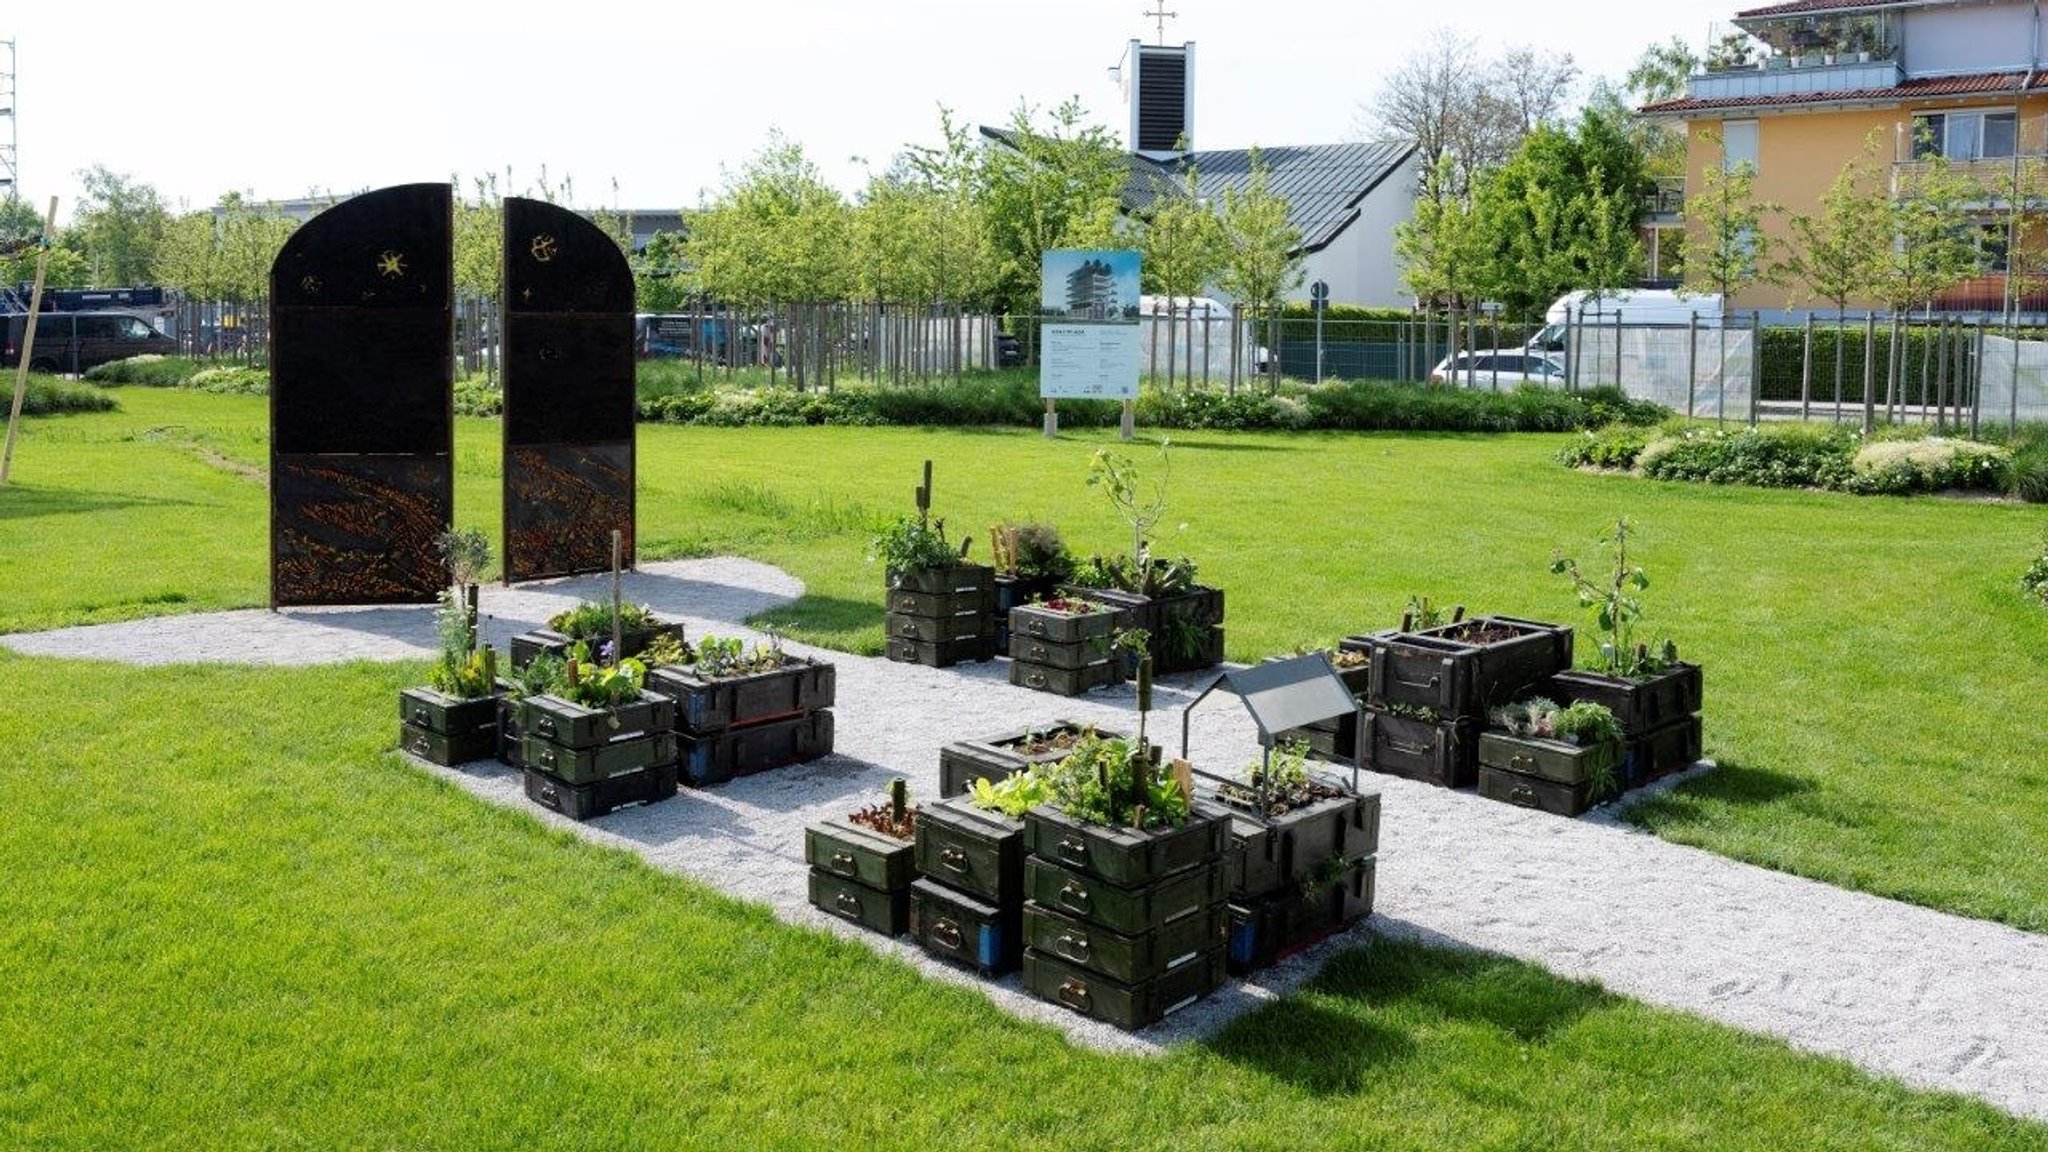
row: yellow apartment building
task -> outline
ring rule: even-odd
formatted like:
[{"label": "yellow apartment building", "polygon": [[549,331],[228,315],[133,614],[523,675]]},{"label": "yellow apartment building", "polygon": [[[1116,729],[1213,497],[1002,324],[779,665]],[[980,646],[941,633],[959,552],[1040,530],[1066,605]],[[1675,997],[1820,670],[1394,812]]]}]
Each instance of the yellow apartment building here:
[{"label": "yellow apartment building", "polygon": [[[1708,165],[1754,164],[1756,197],[1784,208],[1763,227],[1782,246],[1793,213],[1818,214],[1820,197],[1875,131],[1881,141],[1880,171],[1887,195],[1910,195],[1915,173],[1937,151],[1985,185],[1985,196],[1972,204],[1971,222],[1981,259],[1979,275],[1933,302],[1937,310],[1998,315],[2009,308],[2041,312],[2048,302],[2011,273],[2010,244],[2039,245],[2019,222],[2045,206],[2041,162],[2048,153],[2048,67],[2043,67],[2043,16],[2040,0],[1795,0],[1737,13],[1733,22],[1742,35],[1722,39],[1703,73],[1689,78],[1686,97],[1641,109],[1644,116],[1684,124],[1688,139],[1687,188],[1697,188]],[[1653,277],[1671,275],[1684,220],[1668,196],[1644,217]],[[1804,285],[1753,285],[1730,300],[1730,310],[1775,313],[1829,307],[1813,300]]]}]

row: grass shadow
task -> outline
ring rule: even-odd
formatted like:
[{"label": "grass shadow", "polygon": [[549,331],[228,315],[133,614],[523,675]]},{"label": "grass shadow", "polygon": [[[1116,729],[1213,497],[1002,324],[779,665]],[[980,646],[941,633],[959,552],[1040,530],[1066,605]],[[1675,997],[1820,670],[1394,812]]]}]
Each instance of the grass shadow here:
[{"label": "grass shadow", "polygon": [[140,507],[188,507],[197,505],[191,501],[78,490],[11,483],[4,489],[0,489],[0,520],[25,519],[49,516],[88,514]]},{"label": "grass shadow", "polygon": [[1484,1029],[1525,1045],[1538,1045],[1614,998],[1594,985],[1565,981],[1525,962],[1468,949],[1404,922],[1374,920],[1380,932],[1362,947],[1338,952],[1312,981],[1285,999],[1226,1028],[1206,1044],[1216,1054],[1323,1096],[1362,1091],[1370,1075],[1410,1059],[1423,1049],[1427,1039],[1449,1029]]},{"label": "grass shadow", "polygon": [[1789,817],[1846,830],[1863,830],[1885,823],[1891,815],[1882,804],[1835,789],[1823,788],[1818,780],[1761,767],[1725,762],[1709,772],[1631,807],[1624,815],[1628,822],[1653,832],[1667,826],[1703,825],[1728,818],[1727,810],[1772,808]]},{"label": "grass shadow", "polygon": [[750,615],[744,622],[756,628],[770,625],[794,635],[840,634],[868,629],[880,630],[886,616],[880,600],[859,600],[808,593],[797,600],[776,605]]}]

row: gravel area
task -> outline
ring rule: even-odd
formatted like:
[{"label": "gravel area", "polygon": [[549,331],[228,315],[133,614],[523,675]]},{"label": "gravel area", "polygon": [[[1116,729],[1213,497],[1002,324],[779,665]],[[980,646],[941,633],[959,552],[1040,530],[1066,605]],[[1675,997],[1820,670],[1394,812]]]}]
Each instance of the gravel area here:
[{"label": "gravel area", "polygon": [[[1384,799],[1376,913],[1365,925],[1225,989],[1136,1035],[1098,1025],[1022,993],[1016,976],[989,983],[809,908],[800,834],[805,824],[878,798],[890,777],[907,776],[914,797],[935,795],[940,744],[1063,717],[1130,725],[1135,702],[1129,687],[1069,700],[1010,687],[1001,662],[937,670],[791,646],[837,664],[836,755],[577,825],[525,802],[516,775],[494,761],[435,771],[474,793],[771,908],[788,922],[853,938],[935,977],[978,987],[1006,1011],[1051,1025],[1088,1047],[1144,1053],[1203,1036],[1311,977],[1331,951],[1373,933],[1505,953],[1638,999],[1769,1035],[1923,1087],[1967,1093],[2024,1116],[2048,1120],[2048,938],[1831,887],[1660,840],[1620,825],[1611,810],[1570,821],[1393,778],[1365,777]],[[222,613],[0,637],[0,644],[23,652],[155,663],[213,660],[289,664],[428,656],[435,644],[429,608],[374,608]],[[692,634],[732,634],[747,616],[802,594],[800,582],[748,560],[718,559],[651,564],[626,578],[625,596],[685,621]],[[589,577],[483,592],[490,636],[499,643],[580,599],[602,595],[606,581]],[[1214,696],[1196,712],[1191,749],[1198,763],[1225,771],[1254,754],[1254,729],[1232,699]],[[1157,694],[1153,734],[1171,748],[1183,707],[1208,677],[1168,678]]]}]

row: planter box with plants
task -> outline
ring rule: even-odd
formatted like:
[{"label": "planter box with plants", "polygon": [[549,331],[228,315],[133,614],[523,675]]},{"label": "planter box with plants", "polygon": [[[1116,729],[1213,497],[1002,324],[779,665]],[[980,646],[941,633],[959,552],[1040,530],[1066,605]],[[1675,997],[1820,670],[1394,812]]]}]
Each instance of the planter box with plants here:
[{"label": "planter box with plants", "polygon": [[480,531],[444,532],[437,544],[451,574],[452,584],[442,592],[436,618],[440,655],[430,671],[430,686],[402,689],[399,697],[400,750],[444,767],[493,757],[497,751],[499,691],[495,652],[487,645],[478,650],[477,580],[489,561],[489,544]]},{"label": "planter box with plants", "polygon": [[1006,524],[993,525],[990,532],[994,590],[992,614],[996,654],[1010,656],[1010,612],[1017,607],[1050,598],[1073,571],[1073,560],[1056,527],[1042,523]]},{"label": "planter box with plants", "polygon": [[[1124,739],[1125,733],[1070,720],[1056,720],[1045,725],[1012,731],[983,739],[956,742],[943,747],[940,754],[940,793],[943,798],[970,792],[978,779],[994,784],[1036,766],[1054,764],[1071,754],[1084,738]],[[1150,751],[1156,759],[1160,751],[1155,744]]]},{"label": "planter box with plants", "polygon": [[900,779],[891,782],[887,803],[860,809],[843,818],[832,818],[810,825],[805,832],[805,858],[810,865],[809,892],[811,903],[826,912],[895,937],[909,929],[912,882],[915,878],[914,837],[918,808],[907,803],[907,783]]},{"label": "planter box with plants", "polygon": [[[1194,796],[1192,768],[1183,760],[1162,772],[1144,738],[1153,689],[1152,659],[1147,655],[1138,662],[1139,729],[1135,741],[1084,738],[1069,757],[1037,772],[1049,783],[1049,799],[1024,813],[1026,913],[1040,934],[1024,953],[1026,987],[1042,997],[1125,1027],[1143,1027],[1214,989],[1222,979],[1222,910],[1228,818],[1224,810]],[[1065,937],[1070,942],[1062,952],[1038,947]]]},{"label": "planter box with plants", "polygon": [[1481,718],[1488,707],[1509,702],[1572,664],[1572,630],[1567,627],[1492,615],[1413,632],[1353,639],[1370,651],[1369,703],[1382,708],[1397,705],[1432,709],[1443,717]]},{"label": "planter box with plants", "polygon": [[946,539],[944,519],[930,520],[931,464],[926,460],[923,486],[916,490],[918,517],[899,517],[871,540],[872,556],[885,566],[885,652],[890,660],[939,667],[994,658],[994,631],[991,617],[995,601],[994,569],[964,562],[971,538],[955,546]]},{"label": "planter box with plants", "polygon": [[1446,719],[1425,708],[1368,706],[1360,745],[1366,750],[1366,767],[1373,771],[1456,789],[1471,787],[1477,782],[1479,721],[1472,719]]},{"label": "planter box with plants", "polygon": [[1619,795],[1622,785],[1622,730],[1610,710],[1587,701],[1564,707],[1540,697],[1492,709],[1490,727],[1480,738],[1478,788],[1482,796],[1563,816],[1576,816]]},{"label": "planter box with plants", "polygon": [[[1307,746],[1307,755],[1312,759],[1349,767],[1360,761],[1359,716],[1353,713],[1276,733],[1276,737],[1281,743],[1300,742]],[[1370,672],[1369,652],[1340,647],[1325,650],[1323,654],[1337,675],[1356,700],[1363,702],[1368,692]]]},{"label": "planter box with plants", "polygon": [[737,637],[704,636],[692,649],[665,643],[650,649],[647,657],[659,664],[648,676],[648,692],[674,699],[676,732],[683,780],[693,786],[704,786],[828,755],[833,750],[836,672],[832,664],[787,653],[771,629],[767,643],[749,646]]},{"label": "planter box with plants", "polygon": [[530,799],[578,819],[604,814],[628,803],[649,802],[674,794],[676,783],[676,747],[673,700],[643,694],[644,666],[630,658],[609,666],[589,662],[584,645],[579,641],[557,666],[552,656],[534,661],[543,670],[559,667],[559,680],[525,679],[524,686],[537,691],[518,700],[514,712],[520,735],[525,789]]},{"label": "planter box with plants", "polygon": [[1167,442],[1161,441],[1158,468],[1148,486],[1134,461],[1108,449],[1098,450],[1091,462],[1087,483],[1100,489],[1132,530],[1131,552],[1109,557],[1095,556],[1076,565],[1072,579],[1062,586],[1063,593],[1104,603],[1118,610],[1117,629],[1145,633],[1156,674],[1168,674],[1210,667],[1222,660],[1224,599],[1222,591],[1197,584],[1195,562],[1185,557],[1170,559],[1154,555],[1146,535],[1164,516],[1170,467]]},{"label": "planter box with plants", "polygon": [[542,653],[563,657],[572,643],[586,642],[590,651],[605,659],[637,658],[662,637],[669,637],[676,646],[686,642],[683,624],[664,621],[644,606],[620,602],[616,611],[620,652],[613,654],[607,651],[614,636],[614,610],[611,604],[589,600],[549,618],[547,627],[513,636],[509,645],[513,669],[521,669]]},{"label": "planter box with plants", "polygon": [[968,795],[925,805],[916,838],[916,861],[921,877],[912,887],[911,933],[928,953],[968,965],[989,976],[1015,969],[1022,946],[1024,813],[1051,794],[1043,764],[1034,764],[1028,769],[991,780],[975,779]]},{"label": "planter box with plants", "polygon": [[1596,581],[1584,575],[1575,559],[1560,554],[1552,561],[1552,571],[1569,579],[1580,603],[1594,614],[1599,640],[1597,661],[1589,668],[1562,670],[1547,681],[1545,694],[1572,704],[1600,704],[1612,713],[1619,726],[1622,745],[1620,771],[1622,787],[1633,788],[1693,765],[1700,759],[1702,730],[1698,714],[1703,702],[1703,674],[1700,666],[1680,661],[1676,645],[1669,638],[1653,644],[1637,640],[1636,627],[1644,612],[1639,593],[1648,586],[1647,574],[1628,554],[1635,527],[1623,518],[1597,542],[1607,549],[1613,570]]},{"label": "planter box with plants", "polygon": [[1064,695],[1076,695],[1097,687],[1120,683],[1124,678],[1124,663],[1118,650],[1119,635],[1115,627],[1116,611],[1101,603],[1068,596],[1056,596],[1046,601],[1021,606],[1011,611],[1011,684]]},{"label": "planter box with plants", "polygon": [[1311,771],[1306,764],[1307,750],[1300,742],[1283,741],[1271,756],[1270,767],[1258,760],[1248,765],[1241,780],[1213,777],[1215,802],[1230,813],[1230,841],[1226,863],[1226,887],[1233,902],[1244,902],[1294,887],[1332,858],[1351,859],[1376,856],[1381,805],[1379,792],[1361,792]]}]

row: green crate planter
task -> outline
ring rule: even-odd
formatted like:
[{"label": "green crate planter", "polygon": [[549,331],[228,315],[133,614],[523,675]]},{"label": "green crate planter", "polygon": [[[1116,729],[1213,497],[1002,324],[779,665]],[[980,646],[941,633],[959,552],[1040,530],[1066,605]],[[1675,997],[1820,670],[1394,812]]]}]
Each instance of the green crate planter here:
[{"label": "green crate planter", "polygon": [[517,726],[523,738],[537,737],[568,749],[590,749],[616,741],[674,729],[676,709],[673,699],[643,692],[637,698],[610,708],[589,708],[557,696],[546,694],[525,697],[515,704]]},{"label": "green crate planter", "polygon": [[[1414,632],[1356,637],[1370,654],[1369,703],[1381,707],[1400,705],[1429,708],[1447,718],[1482,718],[1488,707],[1511,701],[1571,666],[1573,634],[1569,627],[1494,615]],[[1480,644],[1459,639],[1467,629],[1491,628],[1511,635]]]},{"label": "green crate planter", "polygon": [[1345,929],[1371,913],[1375,894],[1376,858],[1368,857],[1354,861],[1336,883],[1319,893],[1305,895],[1296,888],[1228,905],[1227,958],[1230,972],[1245,975],[1302,950]]},{"label": "green crate planter", "polygon": [[971,606],[986,613],[994,598],[994,570],[991,566],[970,564],[906,571],[892,570],[887,573],[885,590],[890,593],[916,593],[937,595],[973,593],[976,598]]},{"label": "green crate planter", "polygon": [[1224,904],[1213,904],[1139,935],[1117,933],[1080,917],[1033,901],[1025,904],[1023,915],[1025,944],[1036,950],[1128,984],[1153,979],[1197,960],[1225,942],[1228,927]]},{"label": "green crate planter", "polygon": [[885,612],[892,615],[932,618],[949,618],[961,616],[985,617],[989,615],[994,597],[992,592],[975,587],[958,591],[920,592],[891,589],[885,591]]},{"label": "green crate planter", "polygon": [[1476,788],[1481,796],[1520,807],[1538,810],[1565,817],[1579,816],[1607,798],[1595,796],[1590,783],[1570,784],[1481,765]]},{"label": "green crate planter", "polygon": [[[509,655],[513,669],[523,669],[536,657],[543,654],[564,655],[575,639],[545,627],[513,636],[509,645]],[[640,655],[659,635],[671,635],[679,645],[685,643],[685,629],[682,623],[660,622],[646,628],[622,630],[620,640],[623,651],[620,658]],[[608,635],[586,640],[593,654],[611,639]]]},{"label": "green crate planter", "polygon": [[707,678],[689,667],[661,667],[648,672],[645,691],[675,699],[677,731],[692,735],[709,735],[770,720],[791,718],[832,706],[836,700],[836,669],[831,663],[803,657],[790,657],[785,665],[768,671],[728,677]]},{"label": "green crate planter", "polygon": [[1377,791],[1318,800],[1309,806],[1273,816],[1263,816],[1219,795],[1216,802],[1230,812],[1230,844],[1225,858],[1226,888],[1233,903],[1258,898],[1292,885],[1333,856],[1352,858],[1377,854],[1382,799]]},{"label": "green crate planter", "polygon": [[1367,770],[1412,779],[1450,788],[1467,788],[1477,783],[1479,722],[1472,719],[1441,720],[1433,723],[1368,706],[1361,746],[1367,749]]},{"label": "green crate planter", "polygon": [[987,661],[994,658],[994,639],[991,635],[939,642],[894,638],[887,640],[885,652],[888,658],[894,662],[913,663],[935,668],[946,668],[957,664]]},{"label": "green crate planter", "polygon": [[663,764],[672,764],[677,762],[677,737],[671,732],[659,732],[620,740],[594,748],[568,748],[539,736],[527,735],[522,738],[522,758],[526,766],[545,772],[566,783],[580,785]]},{"label": "green crate planter", "polygon": [[[1027,604],[1013,609],[1008,616],[1012,633],[1017,639],[1041,642],[1049,646],[1071,646],[1096,641],[1089,650],[1105,652],[1115,630],[1116,610],[1108,607],[1095,611],[1072,613],[1056,611],[1042,604]],[[1040,662],[1052,662],[1044,656],[1028,656]]]},{"label": "green crate planter", "polygon": [[1642,735],[1624,740],[1623,779],[1631,786],[1647,783],[1686,769],[1699,761],[1702,753],[1702,726],[1699,716],[1679,718],[1659,726]]},{"label": "green crate planter", "polygon": [[[1022,752],[1021,748],[1049,736],[1059,734],[1078,734],[1091,728],[1103,739],[1129,739],[1129,735],[1119,730],[1098,727],[1067,719],[1061,719],[1039,726],[1019,729],[984,739],[961,741],[943,746],[940,755],[940,797],[952,797],[967,793],[978,778],[994,783],[1037,764],[1057,762],[1070,754],[1071,749],[1055,749],[1034,753]],[[1157,744],[1151,747],[1155,763],[1161,752]]]},{"label": "green crate planter", "polygon": [[695,788],[722,783],[732,779],[815,759],[832,753],[834,740],[834,713],[826,708],[801,716],[765,722],[706,735],[676,734],[684,782]]},{"label": "green crate planter", "polygon": [[1022,910],[1016,906],[1002,907],[982,901],[928,878],[919,878],[910,887],[910,933],[927,953],[970,966],[985,976],[1003,975],[1017,967],[1021,956]]},{"label": "green crate planter", "polygon": [[409,754],[445,766],[492,758],[497,750],[499,695],[470,698],[454,697],[425,686],[401,690],[399,701],[401,724],[398,747]]},{"label": "green crate planter", "polygon": [[1021,820],[1012,820],[998,812],[977,809],[960,797],[921,804],[917,823],[914,857],[919,874],[1002,909],[1020,908],[1023,897],[1024,825]]},{"label": "green crate planter", "polygon": [[1129,935],[1144,934],[1224,899],[1224,870],[1220,860],[1189,868],[1138,887],[1124,887],[1053,862],[1039,855],[1026,856],[1024,867],[1024,894],[1044,907],[1077,916],[1103,928]]},{"label": "green crate planter", "polygon": [[1617,740],[1585,745],[1532,736],[1521,736],[1499,731],[1488,731],[1481,734],[1478,755],[1480,767],[1528,776],[1570,787],[1586,786],[1604,775],[1618,786],[1621,780],[1622,741]]},{"label": "green crate planter", "polygon": [[[1011,646],[1011,657],[1018,662],[1053,668],[1073,670],[1086,669],[1112,661],[1112,642],[1108,635],[1069,642],[1056,641],[1015,633]],[[1122,661],[1117,659],[1118,670],[1122,669]]]},{"label": "green crate planter", "polygon": [[1224,949],[1216,948],[1195,960],[1153,980],[1129,984],[1029,948],[1023,956],[1023,982],[1026,989],[1038,997],[1127,1030],[1136,1030],[1160,1021],[1219,988],[1224,978]]},{"label": "green crate planter", "polygon": [[990,614],[997,655],[1010,655],[1009,645],[1010,637],[1009,613],[1016,607],[1052,596],[1057,590],[1059,581],[1051,577],[1037,576],[1028,577],[998,573],[993,578],[994,598]]},{"label": "green crate planter", "polygon": [[579,821],[605,815],[627,806],[650,804],[675,795],[678,789],[676,765],[671,762],[581,785],[568,783],[535,768],[523,769],[524,792],[531,801]]},{"label": "green crate planter", "polygon": [[916,875],[914,840],[898,840],[846,819],[834,817],[811,824],[805,830],[805,860],[818,870],[863,884],[868,888],[891,892],[908,889]]},{"label": "green crate planter", "polygon": [[887,613],[885,619],[885,633],[890,641],[904,640],[929,642],[940,644],[955,641],[974,640],[986,637],[992,642],[993,638],[986,615],[979,613],[965,613],[953,616],[925,617],[894,613]]},{"label": "green crate planter", "polygon": [[1121,662],[1106,660],[1081,668],[1067,668],[1037,664],[1014,658],[1008,673],[1011,685],[1064,696],[1077,696],[1095,689],[1123,683],[1124,673]]},{"label": "green crate planter", "polygon": [[[1062,585],[1062,593],[1103,603],[1115,610],[1114,626],[1118,629],[1144,628],[1149,634],[1148,653],[1153,656],[1155,673],[1162,675],[1197,670],[1215,665],[1222,657],[1225,598],[1222,590],[1198,585],[1181,594],[1156,598],[1114,589],[1095,588],[1081,585]],[[1200,650],[1192,653],[1170,653],[1165,648],[1164,623],[1170,617],[1191,617],[1205,628]]]},{"label": "green crate planter", "polygon": [[1142,886],[1183,870],[1220,863],[1228,846],[1228,811],[1199,797],[1191,806],[1189,817],[1182,826],[1147,830],[1109,827],[1082,822],[1046,804],[1024,813],[1026,852],[1127,889]]},{"label": "green crate planter", "polygon": [[911,893],[908,888],[890,891],[871,888],[855,880],[814,866],[809,871],[808,889],[810,902],[824,912],[892,937],[900,936],[909,929]]},{"label": "green crate planter", "polygon": [[1306,744],[1309,758],[1323,762],[1348,767],[1352,765],[1357,756],[1359,727],[1357,713],[1352,713],[1330,720],[1317,722],[1277,733],[1276,737],[1281,743],[1296,741]]},{"label": "green crate planter", "polygon": [[1553,676],[1542,694],[1567,704],[1588,700],[1607,707],[1621,724],[1626,737],[1640,736],[1657,727],[1691,716],[1700,710],[1703,700],[1703,675],[1700,666],[1681,662],[1663,672],[1634,681],[1583,670],[1564,670]]}]

